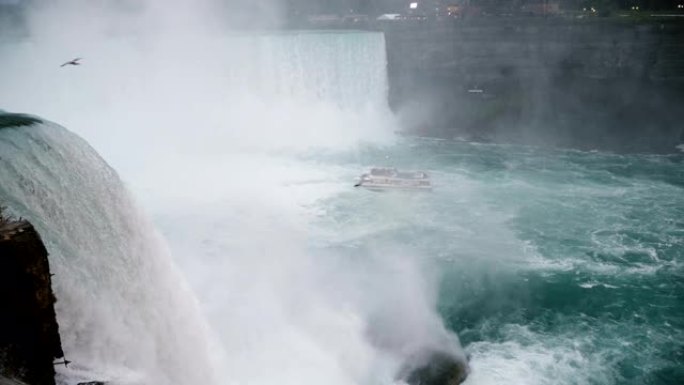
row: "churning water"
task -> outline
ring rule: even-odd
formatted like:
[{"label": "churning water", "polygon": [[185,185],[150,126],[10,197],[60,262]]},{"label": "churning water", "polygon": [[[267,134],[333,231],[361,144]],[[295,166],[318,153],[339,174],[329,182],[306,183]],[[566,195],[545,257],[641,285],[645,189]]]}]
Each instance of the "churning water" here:
[{"label": "churning water", "polygon": [[349,164],[347,179],[361,165],[382,163],[431,170],[436,188],[432,194],[412,196],[392,196],[348,191],[324,202],[326,212],[321,221],[350,235],[334,239],[335,244],[357,254],[376,243],[399,244],[432,263],[439,273],[439,312],[450,328],[457,331],[471,359],[472,373],[467,384],[498,384],[506,382],[532,384],[671,384],[682,382],[684,310],[684,156],[622,155],[509,146],[409,139],[392,148],[372,149],[348,158],[329,158],[330,164]]},{"label": "churning water", "polygon": [[[66,72],[27,63],[37,56],[57,56],[48,46],[15,44],[1,71],[0,105],[10,110],[36,113],[64,124],[86,139],[122,177],[155,226],[136,208],[118,177],[81,139],[52,124],[0,130],[0,199],[16,213],[33,221],[46,239],[55,276],[58,316],[68,358],[80,363],[83,373],[62,372],[65,383],[85,373],[118,383],[325,384],[391,384],[404,358],[426,346],[460,352],[457,333],[473,368],[467,384],[675,384],[684,379],[684,156],[611,155],[607,154],[393,137],[398,128],[386,104],[387,85],[383,35],[371,33],[293,33],[163,41],[119,40],[93,46],[88,65]],[[435,187],[432,193],[411,194],[375,193],[352,188],[356,176],[374,164],[430,171]]]}]

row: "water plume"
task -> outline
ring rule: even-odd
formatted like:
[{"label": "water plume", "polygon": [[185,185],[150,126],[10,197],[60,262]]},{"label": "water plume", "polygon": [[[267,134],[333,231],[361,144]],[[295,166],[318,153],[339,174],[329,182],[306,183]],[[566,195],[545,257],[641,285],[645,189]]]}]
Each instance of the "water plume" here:
[{"label": "water plume", "polygon": [[[81,10],[79,1],[69,1],[35,9],[32,39],[0,48],[12,52],[0,69],[0,104],[7,109],[32,112],[59,121],[84,138],[117,170],[167,239],[173,255],[197,297],[210,337],[210,357],[196,356],[198,370],[209,362],[219,375],[218,383],[271,383],[298,384],[312,382],[348,384],[393,382],[402,362],[424,346],[459,351],[457,338],[445,329],[435,311],[434,277],[416,259],[420,257],[388,244],[364,251],[366,263],[326,247],[311,247],[322,239],[318,221],[321,202],[348,189],[346,170],[307,159],[310,153],[353,154],[366,144],[377,148],[392,143],[397,125],[387,105],[387,79],[384,35],[377,33],[219,33],[203,15],[214,6],[152,3],[92,4]],[[98,317],[91,327],[118,330],[126,343],[112,355],[127,379],[143,373],[147,378],[130,380],[163,383],[201,383],[172,371],[141,369],[127,358],[126,345],[139,354],[155,347],[149,340],[131,333],[119,318]],[[61,69],[54,65],[72,56],[83,56],[83,66]],[[149,317],[141,310],[141,321],[151,326],[166,314],[162,309]],[[65,301],[61,312],[77,322],[83,317]],[[157,368],[180,365],[151,357],[145,362]],[[130,232],[140,231],[137,216],[122,224]],[[120,304],[135,307],[138,302],[125,296]],[[165,272],[158,279],[175,283],[173,274]],[[123,210],[99,201],[105,211]],[[92,356],[92,361],[113,360],[111,356]],[[109,312],[110,300],[97,305]],[[194,354],[180,347],[178,355]],[[135,293],[135,285],[125,291]]]}]

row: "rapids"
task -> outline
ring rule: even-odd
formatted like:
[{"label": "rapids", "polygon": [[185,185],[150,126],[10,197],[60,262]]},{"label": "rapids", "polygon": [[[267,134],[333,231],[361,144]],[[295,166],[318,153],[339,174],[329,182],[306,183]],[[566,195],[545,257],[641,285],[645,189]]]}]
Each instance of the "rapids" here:
[{"label": "rapids", "polygon": [[[399,127],[387,105],[387,77],[383,35],[374,33],[308,33],[202,36],[177,36],[85,42],[89,54],[82,67],[62,70],[43,63],[61,62],[64,48],[33,41],[0,45],[0,106],[8,110],[33,113],[61,123],[92,145],[54,124],[0,130],[0,199],[14,212],[31,220],[47,240],[55,275],[58,313],[66,354],[86,371],[118,384],[150,383],[289,384],[391,384],[405,357],[427,346],[470,356],[472,372],[466,384],[676,384],[683,378],[684,160],[682,156],[627,155],[396,137]],[[428,194],[378,194],[352,188],[356,176],[374,164],[426,170],[431,173],[436,190]],[[81,374],[65,371],[61,378],[66,384]]]}]

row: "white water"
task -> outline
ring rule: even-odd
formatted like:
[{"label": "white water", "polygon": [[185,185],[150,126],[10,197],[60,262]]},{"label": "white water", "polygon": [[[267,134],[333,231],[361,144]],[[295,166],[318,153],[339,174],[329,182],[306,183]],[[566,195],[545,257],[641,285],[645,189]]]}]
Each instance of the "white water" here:
[{"label": "white water", "polygon": [[[402,358],[424,345],[458,351],[458,341],[445,330],[435,311],[434,281],[411,252],[383,245],[354,261],[334,253],[318,254],[309,244],[320,237],[314,222],[320,214],[313,204],[349,187],[353,180],[349,171],[302,160],[300,155],[312,151],[348,151],[367,141],[379,145],[390,143],[396,126],[386,104],[386,64],[383,35],[371,33],[320,34],[300,34],[189,38],[176,36],[152,41],[117,39],[91,45],[82,67],[60,69],[36,63],[57,61],[61,53],[39,43],[15,47],[0,81],[11,86],[0,91],[0,105],[11,111],[29,111],[59,121],[86,138],[122,176],[163,231],[177,260],[201,304],[201,315],[211,328],[211,365],[218,373],[219,383],[282,384],[320,383],[335,384],[391,383]],[[132,375],[148,376],[150,383],[195,383],[169,370],[164,378],[153,367],[180,366],[150,359],[126,359],[126,346],[147,358],[132,341],[148,344],[146,333],[125,328],[111,339],[124,341],[115,361],[130,362]],[[162,354],[204,361],[201,349],[158,347]],[[59,314],[61,322],[81,317],[65,304]],[[79,354],[99,357],[111,344],[103,343]],[[155,289],[134,277],[123,276],[145,291]],[[99,321],[117,328],[121,322],[105,317]],[[182,364],[190,372],[204,365]],[[143,219],[142,231],[150,232]],[[132,312],[139,304],[131,300]],[[176,280],[162,273],[163,280]]]},{"label": "white water", "polygon": [[201,318],[195,298],[172,263],[167,249],[153,228],[131,200],[117,176],[85,142],[58,126],[45,124],[28,128],[0,130],[0,199],[15,215],[29,219],[41,235],[49,252],[53,289],[57,298],[56,310],[65,356],[74,363],[69,370],[62,369],[66,376],[75,380],[102,379],[124,384],[175,383],[211,383],[214,370],[207,364],[209,356],[205,322]]}]

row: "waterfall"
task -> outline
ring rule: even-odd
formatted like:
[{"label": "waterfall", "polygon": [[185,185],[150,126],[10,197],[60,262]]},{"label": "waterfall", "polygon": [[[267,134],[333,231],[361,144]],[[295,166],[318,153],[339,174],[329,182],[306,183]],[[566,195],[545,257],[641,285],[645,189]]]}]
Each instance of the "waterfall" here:
[{"label": "waterfall", "polygon": [[48,250],[56,299],[56,311],[65,354],[76,374],[80,373],[85,379],[110,381],[114,384],[203,384],[211,380],[205,331],[195,299],[174,266],[164,243],[138,208],[117,175],[84,140],[55,124],[44,122],[28,126],[0,128],[0,200],[15,215],[28,219],[40,233]]}]

